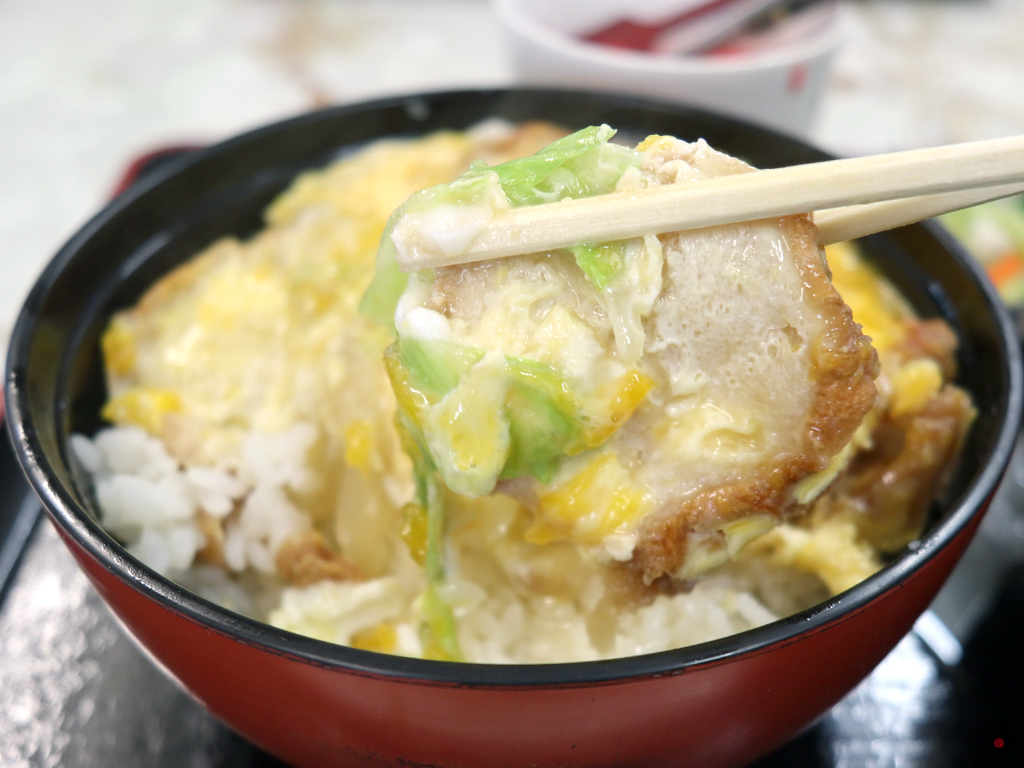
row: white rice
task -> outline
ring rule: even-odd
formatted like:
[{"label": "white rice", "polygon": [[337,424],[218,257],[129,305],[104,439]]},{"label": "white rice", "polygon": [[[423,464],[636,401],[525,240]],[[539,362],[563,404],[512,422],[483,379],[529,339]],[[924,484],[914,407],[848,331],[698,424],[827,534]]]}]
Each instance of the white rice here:
[{"label": "white rice", "polygon": [[197,520],[200,511],[222,520],[241,503],[240,515],[225,524],[225,555],[230,570],[239,574],[249,567],[267,575],[275,572],[274,558],[279,545],[290,536],[310,528],[311,520],[288,500],[287,489],[306,490],[315,482],[305,463],[305,456],[317,433],[314,427],[301,423],[276,436],[251,433],[244,445],[241,468],[236,472],[210,467],[183,467],[169,455],[163,443],[139,428],[128,426],[102,430],[92,440],[80,434],[72,435],[71,447],[84,468],[91,474],[103,525],[123,541],[133,555],[158,572],[172,577],[189,569],[206,542]]},{"label": "white rice", "polygon": [[[410,563],[397,574],[364,581],[324,581],[305,587],[283,587],[274,575],[276,549],[291,535],[311,528],[311,519],[289,500],[289,491],[312,489],[317,483],[305,460],[317,430],[306,423],[277,435],[249,434],[237,469],[179,465],[161,442],[137,427],[111,427],[90,438],[77,434],[70,441],[75,455],[91,477],[104,526],[125,543],[130,553],[150,567],[224,607],[292,631],[334,643],[351,644],[356,634],[388,622],[395,629],[395,653],[420,656],[418,594],[423,587],[418,568]],[[715,639],[771,622],[778,617],[753,595],[760,576],[717,574],[686,593],[659,596],[651,603],[619,616],[612,637],[601,644],[592,639],[585,612],[601,599],[602,586],[585,589],[578,602],[552,596],[524,596],[508,585],[479,584],[460,574],[453,560],[451,577],[441,593],[456,617],[460,644],[467,660],[485,663],[535,663],[590,660],[655,652]],[[230,572],[195,560],[206,543],[197,519],[202,512],[224,521],[236,508],[241,511],[225,523],[225,558]]]}]

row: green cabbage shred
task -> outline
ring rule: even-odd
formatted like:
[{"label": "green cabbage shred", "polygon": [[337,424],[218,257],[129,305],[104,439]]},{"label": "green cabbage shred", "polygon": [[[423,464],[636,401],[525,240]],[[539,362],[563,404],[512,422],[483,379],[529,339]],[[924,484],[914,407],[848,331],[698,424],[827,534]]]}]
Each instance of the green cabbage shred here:
[{"label": "green cabbage shred", "polygon": [[[408,212],[420,212],[444,205],[473,205],[485,201],[495,177],[512,208],[604,194],[613,192],[626,169],[639,166],[643,154],[626,146],[608,143],[617,131],[606,125],[588,127],[557,140],[533,155],[490,167],[478,160],[458,179],[417,192],[391,215],[384,230],[378,251],[374,277],[361,300],[359,311],[364,316],[394,332],[394,311],[408,284],[408,275],[399,270],[391,234],[396,223]],[[611,255],[581,256],[577,253],[577,261],[593,283],[602,289],[617,272]],[[607,246],[576,246],[580,248],[600,249]],[[621,253],[617,270],[621,271]]]}]

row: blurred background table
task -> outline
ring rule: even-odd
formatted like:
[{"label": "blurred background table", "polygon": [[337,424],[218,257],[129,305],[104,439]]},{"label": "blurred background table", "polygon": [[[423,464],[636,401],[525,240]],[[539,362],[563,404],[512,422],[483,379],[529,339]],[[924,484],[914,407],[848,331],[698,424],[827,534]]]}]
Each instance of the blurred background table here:
[{"label": "blurred background table", "polygon": [[[164,144],[207,143],[258,124],[322,105],[416,90],[511,84],[514,75],[497,20],[485,0],[92,0],[6,0],[0,8],[0,238],[5,279],[0,282],[0,324],[9,322],[32,280],[56,247],[102,203],[128,159]],[[1024,132],[1024,3],[1019,0],[870,0],[851,3],[852,30],[837,59],[810,139],[826,149],[849,156]]]},{"label": "blurred background table", "polygon": [[[409,91],[512,84],[514,76],[497,21],[484,0],[91,0],[6,0],[0,4],[0,244],[0,338],[5,338],[18,307],[36,275],[63,240],[103,203],[130,159],[166,144],[205,144],[259,124],[323,105]],[[166,682],[123,637],[48,526],[40,527],[0,613],[0,763],[6,766],[111,766],[132,764],[204,766],[275,764],[217,725]],[[826,149],[846,156],[1024,133],[1024,4],[1021,0],[917,1],[862,0],[851,4],[851,37],[838,55],[810,139]],[[956,716],[957,677],[911,637],[813,735],[804,738],[778,765],[893,766],[956,765],[958,759],[944,748],[940,733]],[[1023,552],[1021,467],[1013,477],[964,566],[1002,570],[1015,552]],[[970,597],[971,581],[961,578],[960,594],[943,593],[947,603]],[[998,723],[978,722],[976,738],[991,741]],[[108,691],[134,684],[138,698],[111,699]]]}]

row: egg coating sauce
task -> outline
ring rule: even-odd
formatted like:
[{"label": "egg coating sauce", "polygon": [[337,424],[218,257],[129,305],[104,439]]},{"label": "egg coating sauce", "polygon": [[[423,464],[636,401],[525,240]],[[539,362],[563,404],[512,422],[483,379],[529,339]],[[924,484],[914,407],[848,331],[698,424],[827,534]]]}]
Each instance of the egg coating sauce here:
[{"label": "egg coating sauce", "polygon": [[[831,372],[871,368],[859,341],[835,304],[808,221],[794,218],[530,257],[418,277],[411,281],[394,320],[400,337],[423,348],[436,342],[472,350],[464,391],[515,400],[517,419],[491,431],[512,446],[524,436],[557,446],[565,461],[513,453],[511,463],[529,475],[494,479],[497,493],[474,498],[444,490],[447,573],[436,594],[450,608],[466,659],[480,661],[578,660],[661,649],[721,635],[698,622],[660,646],[640,624],[639,606],[653,606],[703,572],[711,575],[696,591],[717,595],[716,578],[746,584],[767,609],[728,600],[731,632],[798,610],[858,582],[879,567],[878,553],[897,549],[915,537],[974,414],[968,397],[953,385],[955,338],[940,321],[918,321],[897,294],[846,245],[828,249],[834,282],[881,356],[877,401],[862,420],[863,404],[808,417]],[[287,434],[300,477],[285,493],[299,523],[293,536],[271,541],[268,561],[237,560],[230,535],[255,499],[240,497],[235,508],[195,515],[205,541],[197,561],[247,585],[256,568],[276,626],[377,651],[429,656],[422,598],[428,522],[415,504],[413,468],[394,424],[396,401],[382,358],[394,339],[390,330],[358,314],[357,306],[374,273],[374,256],[389,213],[416,190],[453,179],[476,157],[492,164],[534,152],[562,133],[551,126],[532,124],[377,143],[300,179],[267,210],[267,227],[249,241],[219,241],[154,285],[136,306],[115,315],[102,340],[110,394],[103,415],[119,427],[139,427],[159,439],[187,472],[218,469],[246,483],[247,450]],[[703,145],[658,139],[643,148],[643,166],[623,174],[621,184],[672,183],[746,169]],[[458,425],[456,398],[433,416]],[[796,477],[783,476],[793,456],[805,456]],[[820,292],[801,303],[784,299],[795,290]],[[749,300],[719,301],[724,289]],[[715,491],[737,491],[720,506]]]}]

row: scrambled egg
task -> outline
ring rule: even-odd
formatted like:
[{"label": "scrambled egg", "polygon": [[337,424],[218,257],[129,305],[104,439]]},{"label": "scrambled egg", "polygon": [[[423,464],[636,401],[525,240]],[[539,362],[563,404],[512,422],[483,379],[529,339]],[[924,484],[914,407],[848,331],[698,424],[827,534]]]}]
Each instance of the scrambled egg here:
[{"label": "scrambled egg", "polygon": [[[410,397],[399,397],[403,417],[449,489],[479,497],[510,481],[537,515],[532,541],[562,539],[594,549],[597,555],[631,563],[648,583],[663,575],[695,577],[691,555],[710,568],[750,533],[744,518],[787,520],[815,496],[792,486],[827,469],[813,483],[818,494],[839,474],[855,449],[850,440],[875,400],[876,356],[827,277],[812,224],[805,216],[783,218],[587,245],[416,274],[395,306],[397,342],[388,362],[397,390],[419,394],[421,405],[409,409]],[[418,193],[396,212],[392,238],[395,252],[437,250],[431,243],[448,234],[452,210],[474,211],[499,196],[495,216],[521,199],[530,204],[589,194],[692,181],[752,171],[750,167],[701,143],[654,135],[633,149],[607,143],[612,129],[601,125],[573,133],[532,157],[491,169],[475,168],[456,182]],[[558,383],[568,402],[559,404],[521,378],[525,397],[511,398],[510,373],[528,370]],[[380,275],[386,274],[391,249],[386,233],[378,256]]]},{"label": "scrambled egg", "polygon": [[134,424],[161,438],[180,462],[237,469],[248,433],[278,434],[297,423],[315,424],[318,436],[309,456],[318,486],[298,500],[328,539],[343,545],[346,555],[368,575],[385,574],[393,562],[398,511],[411,493],[408,463],[392,426],[394,399],[380,360],[390,340],[387,331],[357,315],[357,305],[372,276],[374,256],[385,221],[395,207],[416,189],[451,178],[470,162],[476,147],[466,134],[440,133],[418,142],[380,142],[326,169],[304,174],[266,210],[267,228],[246,243],[229,238],[218,242],[156,284],[135,307],[114,317],[102,341],[111,396],[103,416],[117,424]]},{"label": "scrambled egg", "polygon": [[[312,520],[316,533],[282,544],[276,555],[281,580],[302,571],[304,590],[289,590],[271,617],[275,624],[316,637],[383,652],[422,654],[423,568],[432,526],[427,507],[415,501],[413,467],[394,422],[397,403],[434,425],[433,434],[467,484],[443,493],[450,515],[447,539],[452,577],[436,591],[458,619],[483,600],[482,589],[570,602],[586,615],[591,633],[608,633],[621,606],[642,603],[592,553],[626,561],[635,549],[635,527],[656,506],[651,479],[633,470],[649,460],[628,441],[610,443],[661,387],[674,416],[650,434],[681,456],[690,457],[694,476],[745,455],[755,462],[772,442],[764,413],[697,402],[713,382],[709,373],[682,371],[664,381],[637,364],[648,332],[643,323],[661,290],[666,256],[657,237],[632,245],[632,252],[592,249],[575,257],[608,292],[586,311],[599,320],[588,324],[556,302],[558,293],[588,297],[568,271],[550,272],[558,256],[539,258],[517,271],[491,264],[474,271],[481,291],[449,292],[448,299],[470,304],[443,307],[431,276],[414,301],[400,305],[396,324],[407,340],[464,344],[484,351],[501,342],[505,354],[461,360],[472,373],[429,402],[413,385],[395,388],[382,360],[393,338],[389,330],[361,316],[356,309],[374,274],[374,258],[387,217],[414,191],[455,178],[477,156],[492,162],[532,152],[552,138],[555,128],[527,126],[495,143],[472,134],[440,133],[415,141],[380,141],[319,171],[304,174],[266,210],[266,228],[246,243],[230,238],[216,242],[153,286],[137,305],[114,316],[102,339],[110,396],[102,415],[114,424],[138,426],[160,439],[181,466],[237,472],[252,434],[277,435],[304,424],[314,436],[305,458],[312,480],[289,490],[288,500]],[[934,405],[950,389],[947,363],[906,349],[915,318],[897,291],[863,262],[850,244],[827,249],[834,283],[883,358],[879,402],[824,471],[808,476],[800,503],[815,503],[812,515],[779,526],[775,516],[750,514],[688,538],[684,579],[696,578],[731,558],[814,574],[833,593],[847,588],[879,568],[877,549],[866,534],[867,492],[860,488],[838,490],[854,457],[873,451],[876,426],[933,417]],[[519,468],[542,474],[545,461],[511,450],[525,444],[562,448],[571,458],[555,469],[533,497],[497,466],[476,466],[478,458],[504,445]],[[206,561],[224,569],[224,528],[238,516],[237,508],[220,517],[202,516]],[[518,396],[523,417],[502,422],[479,405]],[[524,503],[502,495],[469,498],[497,484]],[[484,284],[508,292],[491,303],[481,301]],[[566,372],[578,390],[570,391],[543,366]],[[787,349],[795,340],[784,333],[770,342]],[[913,535],[914,517],[893,539]],[[322,566],[330,558],[344,558],[345,567]]]}]

